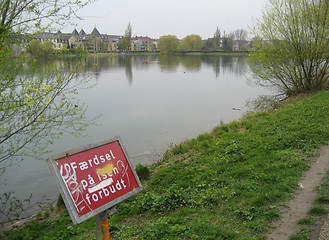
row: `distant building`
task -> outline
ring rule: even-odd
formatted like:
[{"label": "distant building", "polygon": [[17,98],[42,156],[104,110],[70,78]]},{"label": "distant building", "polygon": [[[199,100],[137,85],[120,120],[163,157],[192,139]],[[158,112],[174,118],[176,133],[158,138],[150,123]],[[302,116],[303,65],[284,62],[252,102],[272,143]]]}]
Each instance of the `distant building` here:
[{"label": "distant building", "polygon": [[[86,34],[86,33],[82,28],[79,33],[75,28],[71,33],[63,33],[59,30],[55,33],[47,32],[35,35],[33,39],[37,39],[41,42],[43,42],[48,39],[53,45],[54,50],[59,51],[70,49],[80,49],[87,52],[97,53],[102,52],[115,52],[119,51],[119,42],[124,36],[115,35],[101,34],[96,27],[95,27],[90,34]],[[136,37],[131,39],[131,51],[144,51],[148,52],[155,51],[157,47],[156,41],[148,37]],[[24,44],[27,45],[26,41]]]},{"label": "distant building", "polygon": [[143,36],[137,37],[137,36],[131,39],[131,51],[140,51],[151,52],[156,50],[156,45],[153,43],[156,41],[148,37],[141,37]]},{"label": "distant building", "polygon": [[75,28],[72,32],[72,35],[79,35],[79,34]]},{"label": "distant building", "polygon": [[79,36],[74,36],[76,37],[75,41],[75,45],[88,52],[94,52],[92,53],[103,52],[113,52],[118,50],[118,46],[119,40],[122,36],[113,35],[101,34],[96,27],[95,27],[91,33],[90,34],[86,34],[83,30],[80,31]]},{"label": "distant building", "polygon": [[44,32],[46,33],[36,34],[34,38],[34,39],[38,39],[39,41],[43,43],[44,42],[47,40],[51,42],[53,45],[54,50],[61,50],[65,48],[65,46],[62,39],[61,33],[57,34],[56,32],[56,34],[48,32],[49,33]]},{"label": "distant building", "polygon": [[83,29],[81,29],[79,33],[79,35],[87,35]]},{"label": "distant building", "polygon": [[102,36],[101,35],[99,31],[98,31],[96,27],[95,27],[91,33],[90,35],[98,38]]}]

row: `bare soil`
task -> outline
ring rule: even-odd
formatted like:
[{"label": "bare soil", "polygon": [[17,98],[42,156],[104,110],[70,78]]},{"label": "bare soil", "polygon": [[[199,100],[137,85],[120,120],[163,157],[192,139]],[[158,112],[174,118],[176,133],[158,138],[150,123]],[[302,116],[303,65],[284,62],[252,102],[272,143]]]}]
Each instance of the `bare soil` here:
[{"label": "bare soil", "polygon": [[[296,222],[302,218],[306,217],[308,212],[312,207],[317,195],[316,188],[322,184],[329,170],[329,146],[325,146],[320,149],[319,156],[313,159],[310,164],[311,164],[310,169],[307,171],[299,184],[299,188],[294,197],[286,204],[288,208],[281,209],[281,219],[273,223],[274,230],[267,235],[269,240],[288,240],[290,236],[297,233],[302,227]],[[316,230],[312,233],[312,240],[329,240],[329,218],[327,217],[320,218],[317,222]]]}]

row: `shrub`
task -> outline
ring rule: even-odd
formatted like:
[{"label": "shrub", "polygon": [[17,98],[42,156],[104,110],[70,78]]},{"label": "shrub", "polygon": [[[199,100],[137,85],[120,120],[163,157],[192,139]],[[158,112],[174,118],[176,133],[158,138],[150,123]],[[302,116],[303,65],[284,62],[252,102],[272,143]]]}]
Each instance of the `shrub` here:
[{"label": "shrub", "polygon": [[148,167],[141,164],[139,164],[135,167],[137,168],[135,169],[138,176],[140,180],[148,180],[150,177],[150,171]]}]

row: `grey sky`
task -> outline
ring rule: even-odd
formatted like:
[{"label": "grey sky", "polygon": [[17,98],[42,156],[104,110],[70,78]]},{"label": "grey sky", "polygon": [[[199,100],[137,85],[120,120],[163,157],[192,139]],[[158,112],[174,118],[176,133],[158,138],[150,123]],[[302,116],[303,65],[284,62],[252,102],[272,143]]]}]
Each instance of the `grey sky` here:
[{"label": "grey sky", "polygon": [[[95,26],[102,33],[123,35],[129,21],[131,23],[133,36],[148,36],[152,38],[159,38],[160,36],[170,34],[182,38],[190,34],[198,34],[204,39],[212,37],[218,25],[222,32],[230,32],[239,29],[249,30],[255,19],[260,17],[265,6],[268,0],[188,0],[121,0],[117,1],[109,0],[98,0],[78,12],[78,15],[84,18],[84,20],[72,20],[77,24],[76,28],[79,32],[83,27],[86,33],[90,33]],[[64,32],[72,32],[75,26],[68,26],[63,29]]]}]

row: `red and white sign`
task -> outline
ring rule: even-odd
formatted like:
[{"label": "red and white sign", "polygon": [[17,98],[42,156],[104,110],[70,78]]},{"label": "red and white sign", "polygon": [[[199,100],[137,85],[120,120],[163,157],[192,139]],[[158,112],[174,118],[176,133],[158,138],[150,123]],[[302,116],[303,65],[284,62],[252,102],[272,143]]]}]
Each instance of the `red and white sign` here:
[{"label": "red and white sign", "polygon": [[60,158],[56,159],[52,165],[59,181],[62,192],[66,198],[65,203],[70,206],[69,212],[74,223],[79,223],[111,207],[142,190],[142,186],[127,157],[122,147],[119,139],[82,151]]}]

